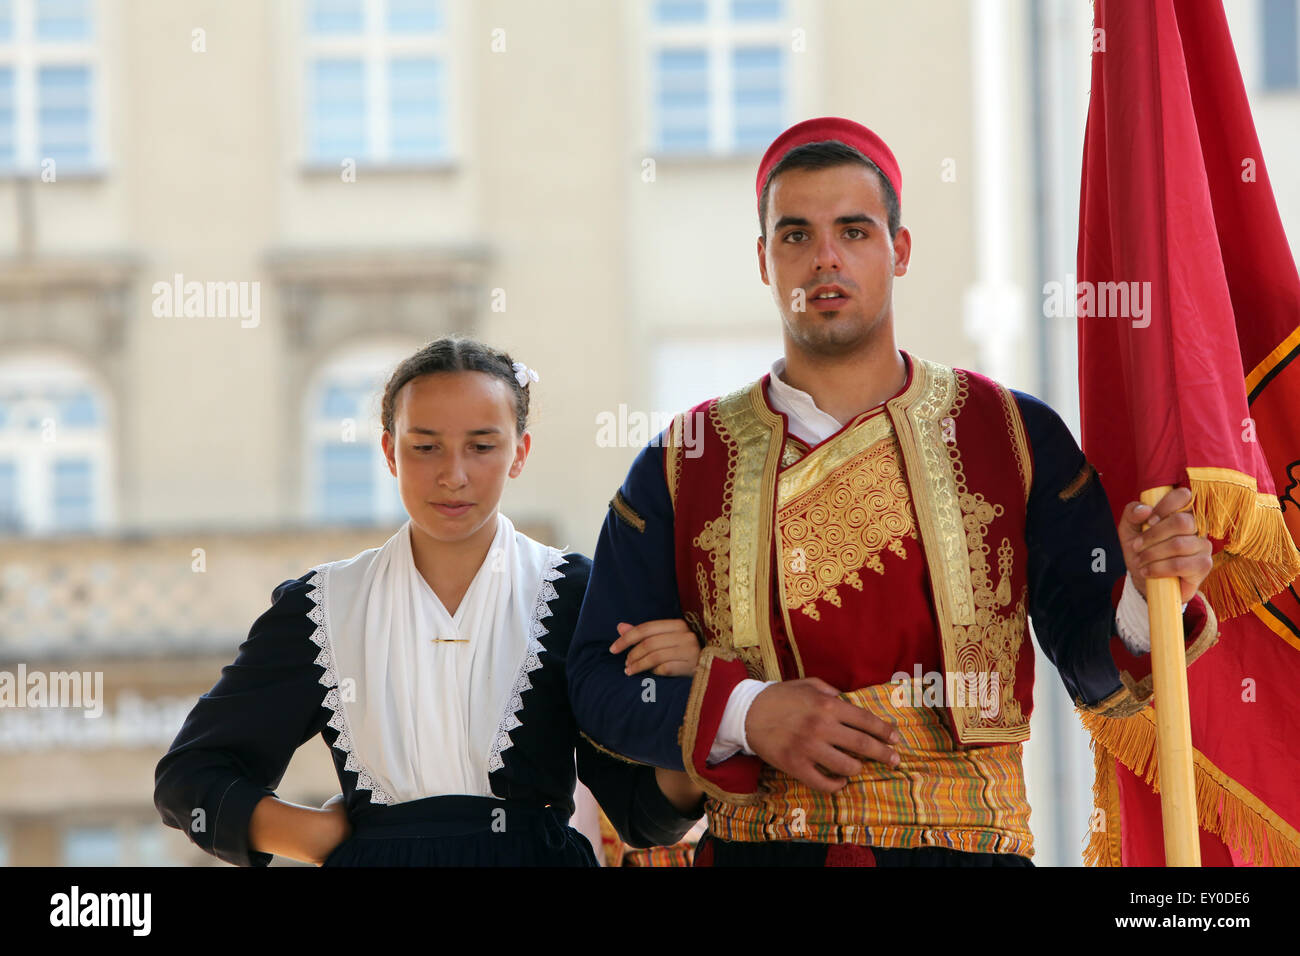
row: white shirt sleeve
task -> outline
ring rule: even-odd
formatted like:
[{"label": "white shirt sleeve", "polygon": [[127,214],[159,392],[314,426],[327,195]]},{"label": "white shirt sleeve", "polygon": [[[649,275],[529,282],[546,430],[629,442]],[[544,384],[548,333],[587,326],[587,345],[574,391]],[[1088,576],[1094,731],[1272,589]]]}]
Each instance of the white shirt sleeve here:
[{"label": "white shirt sleeve", "polygon": [[[1150,652],[1150,637],[1148,607],[1145,599],[1134,583],[1131,575],[1126,575],[1125,586],[1116,613],[1116,628],[1121,639],[1132,654],[1145,654]],[[1186,610],[1187,604],[1183,603],[1182,610]]]},{"label": "white shirt sleeve", "polygon": [[706,761],[706,765],[715,765],[741,752],[751,756],[754,752],[749,749],[745,731],[745,722],[749,708],[759,693],[775,681],[768,682],[746,678],[738,683],[729,696],[718,731]]}]

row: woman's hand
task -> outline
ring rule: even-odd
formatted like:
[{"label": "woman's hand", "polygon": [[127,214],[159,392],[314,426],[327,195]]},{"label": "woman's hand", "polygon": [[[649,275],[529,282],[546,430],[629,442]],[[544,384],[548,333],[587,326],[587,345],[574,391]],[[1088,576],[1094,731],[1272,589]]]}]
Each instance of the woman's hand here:
[{"label": "woman's hand", "polygon": [[635,627],[627,623],[618,623],[617,628],[620,636],[609,648],[613,654],[632,648],[625,663],[625,674],[629,675],[649,670],[660,676],[689,676],[693,674],[700,655],[700,641],[681,618],[643,622]]},{"label": "woman's hand", "polygon": [[324,838],[324,845],[328,847],[320,857],[319,865],[343,842],[351,835],[352,828],[347,814],[345,798],[341,792],[332,797],[323,804],[321,810],[327,815],[321,825]]},{"label": "woman's hand", "polygon": [[703,812],[703,803],[704,791],[693,782],[685,772],[655,767],[656,781],[661,791],[678,812],[684,816],[693,816],[698,818]]},{"label": "woman's hand", "polygon": [[253,850],[317,865],[321,864],[339,844],[352,833],[342,793],[331,798],[320,808],[296,805],[268,795],[255,806],[249,825],[249,844]]}]

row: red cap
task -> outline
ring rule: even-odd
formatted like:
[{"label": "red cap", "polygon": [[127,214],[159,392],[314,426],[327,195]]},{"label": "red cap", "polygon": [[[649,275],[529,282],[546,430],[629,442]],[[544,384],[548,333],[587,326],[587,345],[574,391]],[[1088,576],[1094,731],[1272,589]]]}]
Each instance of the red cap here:
[{"label": "red cap", "polygon": [[760,202],[764,185],[770,171],[795,147],[810,143],[835,140],[855,148],[877,165],[892,186],[901,205],[901,173],[896,158],[881,138],[865,126],[843,117],[821,117],[801,122],[791,127],[777,137],[765,152],[759,167],[756,184],[756,195]]}]

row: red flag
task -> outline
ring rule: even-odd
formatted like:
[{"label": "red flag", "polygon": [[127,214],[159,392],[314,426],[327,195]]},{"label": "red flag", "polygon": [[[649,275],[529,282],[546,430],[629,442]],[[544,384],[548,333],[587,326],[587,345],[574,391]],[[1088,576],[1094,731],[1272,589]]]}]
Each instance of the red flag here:
[{"label": "red flag", "polygon": [[[1190,485],[1198,527],[1216,541],[1215,567],[1201,588],[1219,616],[1220,641],[1187,670],[1203,863],[1300,864],[1300,743],[1285,739],[1300,710],[1300,551],[1300,420],[1300,281],[1274,201],[1221,3],[1207,0],[1096,0],[1091,97],[1084,148],[1078,261],[1080,382],[1084,450],[1102,477],[1116,515],[1146,487]],[[1097,753],[1096,820],[1085,857],[1091,864],[1160,865],[1164,863],[1155,753],[1154,714],[1149,710],[1121,721],[1084,716]]]}]

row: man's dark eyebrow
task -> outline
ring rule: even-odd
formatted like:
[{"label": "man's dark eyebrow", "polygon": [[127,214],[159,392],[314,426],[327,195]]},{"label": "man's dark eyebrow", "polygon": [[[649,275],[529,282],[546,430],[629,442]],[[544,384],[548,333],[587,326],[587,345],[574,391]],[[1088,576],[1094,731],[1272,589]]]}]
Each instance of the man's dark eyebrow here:
[{"label": "man's dark eyebrow", "polygon": [[[411,426],[407,428],[407,434],[422,434],[434,436],[440,436],[441,433],[435,430],[416,426]],[[498,435],[502,434],[502,430],[495,427],[489,427],[471,430],[466,434],[473,435]]]},{"label": "man's dark eyebrow", "polygon": [[[879,227],[879,221],[874,217],[864,212],[857,212],[838,217],[834,221],[836,225],[843,225],[855,223],[865,223]],[[780,218],[774,225],[773,230],[777,231],[788,226],[808,227],[811,223],[806,218],[786,215]]]}]

